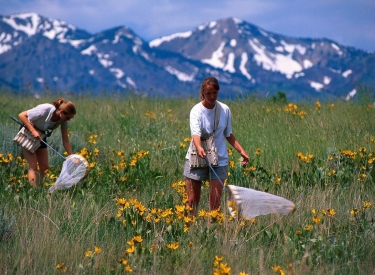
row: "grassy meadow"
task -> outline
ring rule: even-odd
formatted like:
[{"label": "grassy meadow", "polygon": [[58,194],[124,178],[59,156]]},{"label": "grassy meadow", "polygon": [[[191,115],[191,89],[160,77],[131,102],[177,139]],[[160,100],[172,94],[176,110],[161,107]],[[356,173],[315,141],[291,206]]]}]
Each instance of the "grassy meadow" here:
[{"label": "grassy meadow", "polygon": [[[249,220],[231,216],[227,209],[227,192],[223,194],[221,211],[208,212],[208,185],[203,185],[199,215],[194,219],[190,219],[185,208],[186,197],[183,173],[184,158],[190,141],[189,118],[190,108],[199,101],[199,97],[187,99],[148,99],[110,94],[97,97],[61,95],[75,103],[78,111],[69,128],[71,140],[75,152],[84,156],[90,164],[90,172],[87,178],[71,189],[48,194],[48,189],[60,174],[63,159],[50,149],[50,169],[42,185],[32,189],[27,180],[27,167],[19,148],[12,140],[19,126],[9,117],[39,104],[56,100],[50,95],[44,95],[39,99],[0,92],[0,241],[0,274],[11,274],[230,274],[371,274],[375,269],[375,198],[374,179],[375,147],[374,108],[366,103],[352,103],[343,101],[308,104],[296,104],[250,98],[224,101],[232,110],[234,134],[251,157],[250,164],[242,168],[239,154],[229,149],[230,159],[230,173],[227,183],[267,192],[287,198],[296,204],[296,212],[285,216],[272,214]],[[63,154],[60,135],[58,129],[47,141]]]}]

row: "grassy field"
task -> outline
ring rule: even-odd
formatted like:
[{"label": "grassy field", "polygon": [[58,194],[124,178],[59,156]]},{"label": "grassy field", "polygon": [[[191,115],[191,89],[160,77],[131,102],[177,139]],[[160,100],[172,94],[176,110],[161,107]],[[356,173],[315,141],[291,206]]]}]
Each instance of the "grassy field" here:
[{"label": "grassy field", "polygon": [[[0,92],[0,133],[2,137],[0,147],[0,274],[7,274],[231,274],[371,274],[375,269],[375,203],[374,176],[375,149],[374,108],[366,103],[358,104],[342,101],[311,104],[293,104],[248,98],[225,102],[232,110],[234,134],[251,157],[251,164],[241,168],[238,153],[230,151],[230,172],[228,183],[271,193],[287,198],[296,204],[296,212],[285,216],[273,214],[246,220],[231,217],[227,209],[227,192],[223,195],[221,211],[208,212],[208,187],[203,185],[199,216],[191,222],[184,207],[186,198],[184,180],[182,175],[184,159],[190,139],[188,120],[190,109],[199,99],[148,99],[122,96],[114,94],[99,97],[62,95],[75,103],[78,111],[69,128],[74,151],[86,157],[91,167],[88,177],[70,190],[48,194],[48,189],[59,176],[63,159],[50,149],[50,170],[42,186],[31,188],[27,181],[27,167],[19,149],[12,140],[19,126],[9,118],[40,103],[51,102],[56,98],[46,95],[38,100],[32,97],[17,97]],[[63,153],[60,136],[57,130],[48,141],[56,149]]]}]

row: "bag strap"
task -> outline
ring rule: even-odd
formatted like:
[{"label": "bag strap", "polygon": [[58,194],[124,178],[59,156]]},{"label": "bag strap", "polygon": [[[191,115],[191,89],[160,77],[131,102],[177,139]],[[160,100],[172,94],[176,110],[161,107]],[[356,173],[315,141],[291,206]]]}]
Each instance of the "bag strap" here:
[{"label": "bag strap", "polygon": [[[45,121],[45,125],[46,123],[50,123],[52,117],[54,112],[56,109],[57,108],[52,108],[49,113]],[[51,135],[53,131],[54,130],[63,123],[60,122],[55,125],[53,129],[48,130],[48,128],[45,132],[45,133],[47,137],[51,136]]]},{"label": "bag strap", "polygon": [[221,109],[220,103],[216,102],[216,108],[215,112],[214,127],[213,131],[214,133],[217,128],[219,121],[220,117],[220,113]]}]

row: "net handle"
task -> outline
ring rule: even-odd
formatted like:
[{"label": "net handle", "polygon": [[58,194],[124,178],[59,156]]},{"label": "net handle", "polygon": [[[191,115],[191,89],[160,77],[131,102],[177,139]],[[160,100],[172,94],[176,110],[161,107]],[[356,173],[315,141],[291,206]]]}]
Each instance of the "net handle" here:
[{"label": "net handle", "polygon": [[[42,142],[50,148],[61,157],[65,160],[66,158],[56,150],[50,145],[42,139],[41,140]],[[24,126],[20,121],[15,118],[16,117],[11,116],[12,119],[16,122],[22,126]]]},{"label": "net handle", "polygon": [[41,140],[41,141],[56,153],[65,160],[66,158],[60,153],[56,150],[50,145],[42,139]]},{"label": "net handle", "polygon": [[207,164],[216,177],[222,185],[225,190],[226,190],[226,187],[225,186],[215,171],[209,162],[208,158],[207,157],[206,155],[204,158]]}]

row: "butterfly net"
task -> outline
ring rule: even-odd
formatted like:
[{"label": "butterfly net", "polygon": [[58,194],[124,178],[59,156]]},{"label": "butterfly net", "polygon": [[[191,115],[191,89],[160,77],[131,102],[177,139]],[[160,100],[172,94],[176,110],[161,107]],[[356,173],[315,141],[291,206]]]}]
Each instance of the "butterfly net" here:
[{"label": "butterfly net", "polygon": [[80,155],[76,154],[71,154],[73,155],[68,156],[64,162],[62,168],[61,172],[54,185],[48,189],[49,193],[51,193],[57,190],[65,190],[77,184],[78,182],[86,177],[89,171],[89,165],[86,159]]},{"label": "butterfly net", "polygon": [[285,215],[295,211],[295,207],[294,203],[282,197],[277,196],[269,193],[258,191],[253,189],[236,186],[232,185],[228,185],[230,192],[228,200],[228,206],[229,210],[232,215],[237,215],[241,216],[246,219],[254,218],[257,216],[270,214],[277,213]]}]

